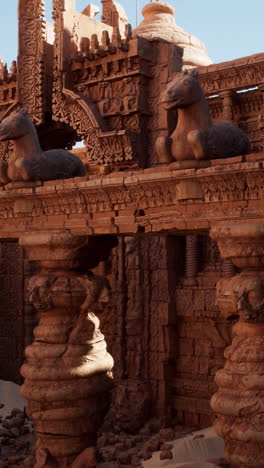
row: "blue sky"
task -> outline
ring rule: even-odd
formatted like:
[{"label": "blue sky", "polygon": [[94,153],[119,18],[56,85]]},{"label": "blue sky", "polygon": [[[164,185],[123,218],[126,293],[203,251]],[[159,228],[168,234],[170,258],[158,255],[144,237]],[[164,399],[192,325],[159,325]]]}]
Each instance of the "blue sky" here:
[{"label": "blue sky", "polygon": [[[195,35],[206,44],[209,56],[216,63],[264,51],[264,0],[254,0],[251,5],[247,0],[222,0],[217,2],[212,0],[169,0],[176,10],[175,18],[177,23],[187,31]],[[17,0],[7,0],[1,8],[0,27],[0,55],[8,63],[17,56]],[[130,22],[135,25],[136,0],[120,0],[127,12]],[[82,11],[88,3],[101,4],[100,0],[76,0],[76,9]],[[47,12],[47,18],[50,18],[52,0],[46,0]],[[143,0],[138,0],[140,10],[149,1]]]}]

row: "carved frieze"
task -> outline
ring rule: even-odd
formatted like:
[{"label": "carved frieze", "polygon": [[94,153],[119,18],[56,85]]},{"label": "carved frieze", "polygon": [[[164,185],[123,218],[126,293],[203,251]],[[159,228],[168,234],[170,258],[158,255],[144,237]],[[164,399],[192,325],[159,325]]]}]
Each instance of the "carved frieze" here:
[{"label": "carved frieze", "polygon": [[219,202],[237,200],[260,199],[264,197],[264,186],[262,174],[255,172],[229,174],[221,175],[213,175],[209,177],[200,178],[200,181],[206,202]]},{"label": "carved frieze", "polygon": [[130,77],[115,81],[103,81],[98,84],[98,86],[89,87],[86,93],[92,101],[98,104],[99,109],[101,116],[105,117],[117,115],[126,115],[139,110],[139,77]]},{"label": "carved frieze", "polygon": [[255,63],[253,55],[252,61],[248,60],[250,62],[245,64],[245,60],[241,59],[241,62],[238,60],[233,61],[233,66],[230,66],[230,61],[228,64],[228,68],[225,68],[225,64],[218,65],[217,67],[213,65],[208,67],[199,69],[200,82],[206,94],[217,93],[222,90],[228,89],[247,88],[253,87],[263,83],[264,69],[264,54],[259,54],[255,56]]},{"label": "carved frieze", "polygon": [[[125,171],[123,177],[116,177],[104,176],[95,180],[84,181],[79,184],[69,182],[69,187],[64,187],[63,181],[60,186],[56,183],[56,190],[51,187],[47,191],[45,187],[36,188],[37,196],[29,189],[28,193],[8,190],[0,192],[0,209],[1,229],[8,230],[8,224],[4,220],[14,218],[21,218],[23,230],[23,218],[32,218],[31,222],[35,223],[39,216],[66,215],[88,215],[92,226],[94,221],[92,217],[92,213],[102,213],[106,212],[105,219],[109,226],[115,222],[113,217],[109,216],[110,212],[119,211],[122,218],[122,210],[133,209],[139,214],[132,216],[130,223],[145,228],[152,226],[157,230],[162,226],[172,229],[180,223],[183,229],[186,222],[191,226],[196,226],[197,221],[201,222],[225,219],[233,219],[264,218],[264,209],[253,204],[254,200],[260,200],[264,198],[263,170],[255,170],[233,173],[211,174],[183,180],[168,176],[164,178],[159,174],[159,179],[154,172],[152,177],[147,172],[145,180],[138,180],[137,175],[126,177]],[[243,206],[246,200],[251,200],[250,206]],[[206,204],[201,206],[204,197]],[[115,220],[118,226],[120,218]],[[193,197],[198,197],[196,203]],[[87,227],[91,224],[87,220]]]},{"label": "carved frieze", "polygon": [[44,19],[43,2],[38,0],[20,0],[18,7],[19,31],[18,75],[18,99],[21,104],[26,107],[36,125],[43,123],[45,110],[45,99],[46,93],[44,87],[45,83],[44,78],[44,31],[45,26]]}]

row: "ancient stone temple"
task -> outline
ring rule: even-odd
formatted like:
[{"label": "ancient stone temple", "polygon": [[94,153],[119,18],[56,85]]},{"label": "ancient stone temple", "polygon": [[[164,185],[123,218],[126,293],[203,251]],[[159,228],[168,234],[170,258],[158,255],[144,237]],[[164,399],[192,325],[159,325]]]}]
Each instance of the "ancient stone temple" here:
[{"label": "ancient stone temple", "polygon": [[9,70],[2,60],[0,67],[0,378],[20,382],[22,395],[28,402],[27,412],[34,421],[36,436],[36,467],[91,467],[97,433],[106,415],[112,425],[129,432],[136,432],[151,418],[158,418],[165,427],[174,422],[202,429],[214,423],[217,433],[225,440],[225,458],[237,468],[264,467],[264,393],[263,370],[264,324],[264,183],[264,53],[213,65],[203,43],[176,24],[172,6],[161,1],[151,2],[143,8],[143,22],[133,31],[123,7],[115,0],[102,0],[102,19],[97,19],[98,8],[90,4],[81,12],[76,11],[75,0],[53,0],[53,25],[45,21],[42,0],[18,0],[19,39],[18,57]]}]

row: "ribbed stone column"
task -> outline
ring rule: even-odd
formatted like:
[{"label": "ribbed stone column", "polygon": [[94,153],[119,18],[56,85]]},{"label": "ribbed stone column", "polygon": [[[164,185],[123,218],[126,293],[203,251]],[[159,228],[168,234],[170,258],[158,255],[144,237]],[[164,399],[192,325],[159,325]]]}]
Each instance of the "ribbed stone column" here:
[{"label": "ribbed stone column", "polygon": [[211,237],[217,241],[222,257],[231,259],[234,264],[242,270],[240,274],[228,279],[221,280],[217,286],[217,302],[225,318],[238,316],[238,321],[233,328],[233,337],[231,346],[226,349],[225,354],[226,362],[225,367],[216,374],[216,383],[219,391],[212,397],[211,405],[217,416],[215,427],[216,431],[225,441],[225,457],[233,466],[247,468],[259,468],[264,467],[264,228],[263,224],[249,224],[247,225],[234,225],[215,227],[211,233]]},{"label": "ribbed stone column", "polygon": [[226,91],[221,91],[219,94],[223,101],[223,119],[226,121],[233,121],[234,119],[234,100],[235,94],[233,90],[224,90]]},{"label": "ribbed stone column", "polygon": [[196,277],[198,272],[199,256],[199,239],[197,235],[187,235],[186,238],[186,255],[185,272],[186,284],[192,285],[196,284]]},{"label": "ribbed stone column", "polygon": [[[112,357],[107,353],[105,340],[99,328],[100,323],[96,314],[103,310],[109,299],[109,291],[107,281],[90,273],[83,275],[78,272],[78,250],[88,244],[89,251],[88,237],[74,236],[68,231],[52,231],[50,232],[35,232],[20,238],[20,244],[26,249],[29,259],[39,262],[40,272],[29,280],[29,298],[38,312],[38,324],[34,331],[35,342],[26,348],[26,362],[21,369],[21,373],[25,380],[21,390],[22,396],[28,400],[27,412],[34,421],[37,440],[36,449],[36,467],[93,467],[94,449],[96,442],[96,433],[108,408],[112,377],[111,370],[113,366]],[[83,458],[80,466],[78,457]]]}]

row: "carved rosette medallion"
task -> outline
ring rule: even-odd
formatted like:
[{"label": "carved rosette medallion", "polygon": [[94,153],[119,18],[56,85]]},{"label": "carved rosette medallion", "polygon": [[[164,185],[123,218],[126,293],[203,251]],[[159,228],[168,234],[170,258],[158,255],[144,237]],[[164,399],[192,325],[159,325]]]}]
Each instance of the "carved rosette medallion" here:
[{"label": "carved rosette medallion", "polygon": [[36,467],[53,466],[62,467],[75,466],[74,461],[82,452],[87,453],[87,448],[96,446],[96,433],[108,408],[112,377],[111,370],[113,366],[112,357],[107,353],[105,340],[99,328],[100,321],[95,314],[103,310],[109,299],[109,291],[107,281],[90,273],[82,275],[77,272],[78,264],[78,252],[87,242],[87,236],[73,236],[67,231],[54,231],[49,233],[33,233],[20,238],[20,243],[27,251],[30,260],[38,260],[41,269],[40,273],[32,277],[29,282],[29,298],[38,312],[39,323],[34,331],[35,342],[26,348],[26,362],[21,369],[21,373],[25,380],[21,390],[22,396],[28,400],[27,412],[34,421],[37,440]]},{"label": "carved rosette medallion", "polygon": [[228,318],[237,316],[239,320],[233,328],[233,338],[231,346],[225,350],[226,366],[216,374],[216,381],[219,391],[212,397],[211,405],[217,416],[215,427],[216,431],[225,441],[225,458],[235,466],[246,468],[259,468],[264,466],[264,322],[264,225],[251,224],[253,225],[234,225],[217,227],[212,230],[211,237],[217,241],[222,257],[231,259],[237,267],[242,268],[242,272],[231,279],[225,279],[220,281],[217,286],[217,302],[223,314]]}]

